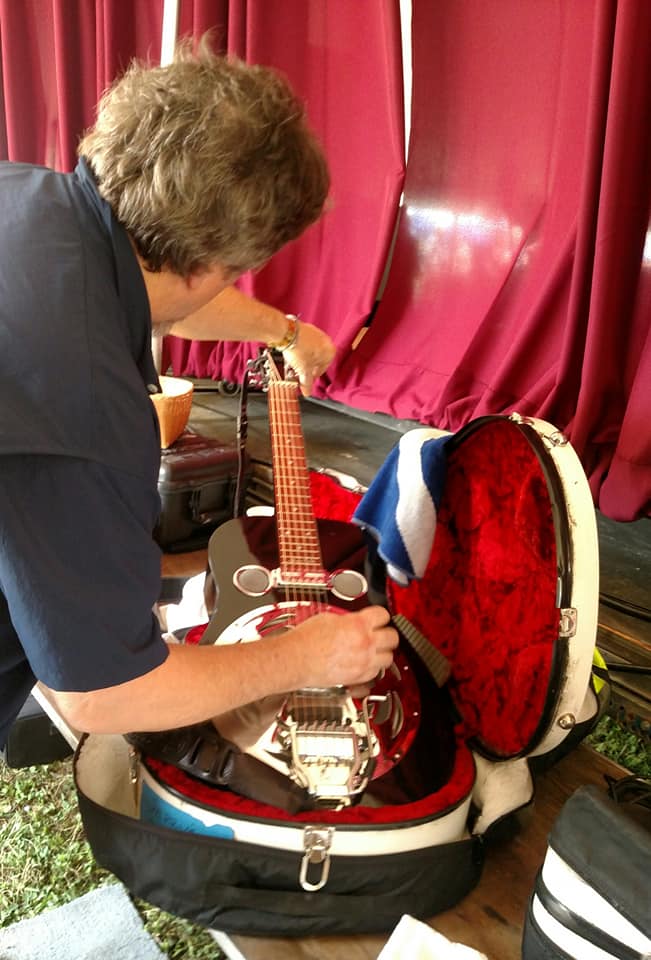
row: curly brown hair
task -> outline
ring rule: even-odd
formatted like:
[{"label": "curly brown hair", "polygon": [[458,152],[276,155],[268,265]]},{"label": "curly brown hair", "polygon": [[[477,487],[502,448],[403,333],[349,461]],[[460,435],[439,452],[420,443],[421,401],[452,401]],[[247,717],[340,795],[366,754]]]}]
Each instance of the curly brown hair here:
[{"label": "curly brown hair", "polygon": [[279,72],[212,53],[205,37],[195,54],[189,42],[179,44],[172,64],[152,68],[134,61],[123,76],[102,96],[95,125],[82,137],[77,151],[88,160],[97,178],[100,192],[130,235],[149,270],[166,269],[183,276],[216,264],[233,276],[258,267],[319,217],[329,189],[329,175],[323,151],[307,124],[303,106]]}]

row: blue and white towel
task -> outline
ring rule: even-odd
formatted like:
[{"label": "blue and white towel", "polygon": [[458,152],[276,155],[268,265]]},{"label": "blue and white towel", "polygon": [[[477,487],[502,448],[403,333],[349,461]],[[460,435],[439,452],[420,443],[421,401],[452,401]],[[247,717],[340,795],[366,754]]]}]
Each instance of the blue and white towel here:
[{"label": "blue and white towel", "polygon": [[405,585],[411,580],[423,578],[430,557],[436,528],[437,514],[444,486],[446,470],[445,446],[451,436],[432,429],[420,428],[406,432],[387,457],[355,511],[352,520],[375,537],[379,554],[387,566],[387,572],[398,584]]}]

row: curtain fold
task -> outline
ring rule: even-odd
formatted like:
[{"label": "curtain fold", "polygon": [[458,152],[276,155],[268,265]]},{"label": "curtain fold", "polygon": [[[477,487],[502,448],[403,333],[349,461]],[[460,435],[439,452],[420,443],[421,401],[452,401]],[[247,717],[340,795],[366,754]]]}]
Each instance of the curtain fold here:
[{"label": "curtain fold", "polygon": [[631,1],[618,6],[599,199],[589,313],[575,415],[569,434],[588,471],[596,501],[607,516],[624,521],[651,512],[651,4]]},{"label": "curtain fold", "polygon": [[27,3],[18,3],[13,0],[0,0],[0,53],[2,64],[2,103],[4,107],[4,124],[0,124],[0,158],[46,165],[64,171],[73,169],[76,162],[76,145],[83,130],[93,122],[95,105],[101,93],[135,56],[153,62],[159,62],[162,25],[162,0],[141,0],[136,4],[127,4],[119,0],[31,0]]},{"label": "curtain fold", "polygon": [[[329,372],[333,377],[372,310],[387,255],[404,177],[404,128],[399,6],[397,0],[327,0],[286,0],[280,5],[261,0],[232,0],[227,4],[185,0],[181,7],[180,32],[192,29],[195,36],[212,26],[230,51],[252,62],[270,65],[282,71],[305,103],[309,120],[324,146],[333,178],[328,211],[301,237],[278,253],[261,272],[244,277],[239,285],[246,292],[325,329],[337,343],[338,355]],[[255,348],[247,344],[186,342],[166,337],[163,366],[171,362],[174,373],[239,381]],[[328,385],[323,379],[317,391],[322,396]]]},{"label": "curtain fold", "polygon": [[632,519],[651,511],[651,377],[649,287],[649,173],[651,125],[651,5],[641,0],[566,0],[562,3],[507,0],[488,5],[479,0],[413,0],[413,111],[403,210],[386,290],[369,332],[341,366],[327,396],[350,405],[455,430],[479,414],[517,412],[544,417],[566,430],[588,473],[595,501],[611,518]]},{"label": "curtain fold", "polygon": [[0,160],[7,160],[9,155],[7,139],[7,123],[4,88],[2,51],[3,47],[2,34],[2,24],[0,19]]}]

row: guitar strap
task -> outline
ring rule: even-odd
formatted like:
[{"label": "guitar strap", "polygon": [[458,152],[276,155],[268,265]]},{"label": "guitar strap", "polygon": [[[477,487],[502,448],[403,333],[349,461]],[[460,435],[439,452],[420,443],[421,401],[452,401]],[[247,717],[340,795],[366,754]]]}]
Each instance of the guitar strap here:
[{"label": "guitar strap", "polygon": [[293,814],[315,808],[314,801],[306,789],[300,787],[283,774],[239,749],[236,745],[222,737],[210,721],[173,730],[126,734],[125,739],[138,750],[144,763],[149,759],[169,764],[201,782],[215,787],[226,788],[252,800],[273,805]]},{"label": "guitar strap", "polygon": [[[238,455],[238,470],[234,500],[233,511],[236,518],[242,516],[244,512],[245,489],[246,485],[244,481],[246,461],[246,446],[248,434],[248,417],[247,408],[248,392],[252,381],[259,381],[264,354],[269,351],[261,347],[257,358],[249,360],[242,382],[238,410],[236,431]],[[275,354],[280,359],[282,354]]]},{"label": "guitar strap", "polygon": [[244,479],[246,456],[246,445],[248,433],[248,424],[247,403],[250,374],[250,369],[248,365],[242,381],[237,419],[237,434],[238,468],[235,493],[233,504],[233,514],[235,518],[242,516],[244,512],[244,504],[245,486]]}]

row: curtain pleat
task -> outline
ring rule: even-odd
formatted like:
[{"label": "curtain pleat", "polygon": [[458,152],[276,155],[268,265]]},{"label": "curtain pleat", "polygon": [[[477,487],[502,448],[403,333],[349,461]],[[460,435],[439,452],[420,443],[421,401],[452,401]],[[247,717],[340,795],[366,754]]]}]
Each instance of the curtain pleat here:
[{"label": "curtain pleat", "polygon": [[589,311],[574,420],[571,426],[571,439],[588,472],[596,502],[607,516],[625,521],[651,512],[651,5],[642,1],[618,4],[599,197]]},{"label": "curtain pleat", "polygon": [[0,20],[0,160],[7,160],[9,156],[7,137],[7,120],[5,104],[2,49],[3,49],[2,36],[2,25]]},{"label": "curtain pleat", "polygon": [[651,109],[651,5],[641,0],[566,0],[562,3],[503,0],[491,5],[478,0],[414,0],[412,129],[403,212],[385,294],[368,333],[341,366],[327,396],[350,405],[455,430],[479,414],[516,412],[546,418],[567,432],[588,473],[596,504],[612,518],[631,520],[651,510],[651,311],[649,307],[649,224]]}]

